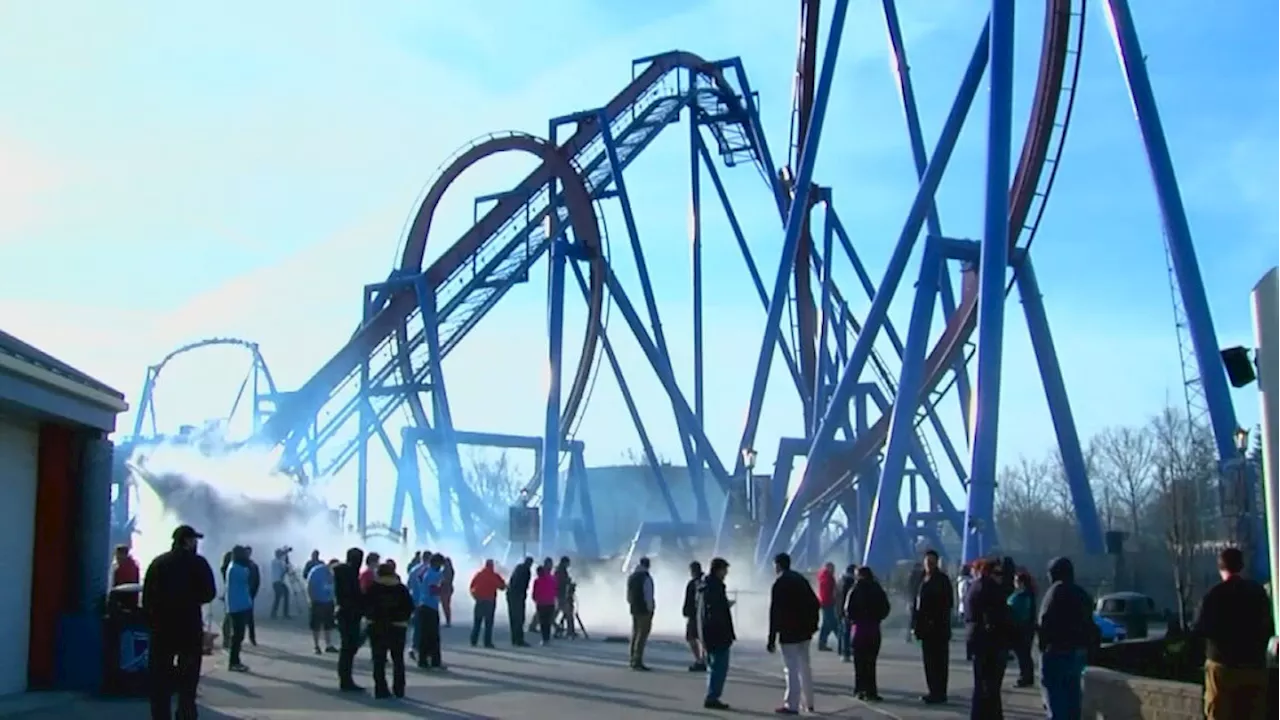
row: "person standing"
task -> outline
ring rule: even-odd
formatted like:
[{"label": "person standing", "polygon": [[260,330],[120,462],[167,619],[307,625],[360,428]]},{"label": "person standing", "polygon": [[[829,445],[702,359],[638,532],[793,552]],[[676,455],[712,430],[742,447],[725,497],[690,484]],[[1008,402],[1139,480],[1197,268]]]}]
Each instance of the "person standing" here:
[{"label": "person standing", "polygon": [[545,564],[537,568],[532,588],[532,599],[535,605],[536,620],[541,636],[541,643],[544,647],[550,643],[557,605],[558,590],[555,576]]},{"label": "person standing", "polygon": [[286,580],[288,567],[285,558],[285,553],[283,549],[276,549],[271,564],[271,575],[273,594],[273,599],[270,617],[274,620],[279,613],[285,619],[290,619],[289,592]]},{"label": "person standing", "polygon": [[[971,587],[974,581],[973,574],[973,568],[969,565],[964,565],[960,568],[955,588],[956,596],[956,607],[961,623],[965,623],[969,613],[968,602]],[[974,659],[966,642],[966,662]]]},{"label": "person standing", "polygon": [[791,569],[791,559],[788,553],[779,553],[774,559],[776,578],[771,591],[767,651],[772,654],[781,646],[786,683],[783,705],[776,709],[777,714],[798,715],[802,707],[810,712],[814,711],[814,693],[811,664],[811,640],[817,631],[820,609],[819,600],[806,578]]},{"label": "person standing", "polygon": [[442,660],[440,629],[441,625],[440,610],[440,597],[444,560],[443,555],[435,554],[426,563],[426,567],[417,586],[418,595],[414,598],[419,629],[418,634],[417,663],[419,668],[445,670]]},{"label": "person standing", "polygon": [[826,562],[820,570],[817,576],[817,594],[820,606],[821,620],[818,639],[818,650],[822,652],[828,652],[832,649],[828,643],[828,637],[838,631],[837,584],[834,563]]},{"label": "person standing", "polygon": [[203,605],[213,601],[217,593],[213,571],[206,560],[198,554],[198,542],[203,536],[189,525],[182,525],[174,530],[172,548],[154,559],[148,567],[143,580],[142,604],[150,635],[149,661],[150,713],[153,720],[168,720],[173,717],[172,698],[177,694],[177,717],[193,718],[197,716],[196,697],[203,654]]},{"label": "person standing", "polygon": [[882,641],[881,624],[891,611],[888,597],[868,566],[857,567],[857,579],[847,601],[844,613],[853,629],[851,641],[854,666],[855,685],[854,690],[856,696],[866,701],[878,702],[883,699],[878,695],[877,664]]},{"label": "person standing", "polygon": [[949,670],[950,642],[952,635],[952,620],[955,603],[951,581],[941,569],[937,552],[929,549],[924,555],[923,574],[913,603],[910,624],[912,633],[920,645],[927,692],[921,699],[926,704],[941,704],[947,701]]},{"label": "person standing", "polygon": [[732,603],[728,598],[724,582],[730,566],[725,559],[717,557],[710,562],[709,571],[699,586],[698,597],[698,616],[700,642],[706,656],[707,672],[707,688],[703,707],[707,709],[728,710],[729,706],[721,700],[730,665],[730,650],[736,638],[732,613]]},{"label": "person standing", "polygon": [[443,556],[442,573],[440,588],[440,610],[442,614],[444,627],[452,627],[452,601],[455,585],[455,569],[451,557]]},{"label": "person standing", "polygon": [[496,571],[493,559],[487,559],[480,570],[472,577],[469,587],[470,594],[474,601],[473,622],[470,637],[472,647],[477,646],[483,625],[484,648],[493,648],[493,626],[496,609],[497,594],[507,588],[504,578]]},{"label": "person standing", "polygon": [[[309,624],[312,635],[315,654],[339,652],[332,644],[331,634],[335,626],[335,615],[336,609],[333,572],[329,566],[322,562],[312,566],[305,577],[310,608],[309,615]],[[322,635],[324,641],[323,650],[321,643]]]},{"label": "person standing", "polygon": [[256,630],[256,599],[261,588],[261,574],[259,566],[253,559],[252,546],[244,546],[245,557],[249,573],[249,588],[251,601],[246,621],[247,636],[251,645],[257,647]]},{"label": "person standing", "polygon": [[517,647],[528,647],[525,637],[525,618],[532,571],[533,557],[525,557],[522,562],[513,569],[509,581],[506,593],[512,646]]},{"label": "person standing", "polygon": [[649,572],[650,562],[647,557],[642,557],[628,579],[626,586],[627,600],[632,620],[629,654],[630,666],[633,670],[648,671],[649,669],[644,663],[644,654],[648,638],[651,631],[655,607],[654,587],[653,580]]},{"label": "person standing", "polygon": [[[140,583],[141,578],[141,572],[137,563],[130,554],[129,546],[121,544],[116,546],[114,554],[111,575],[111,587],[114,588],[123,585]],[[138,603],[137,593],[126,593],[120,599],[122,607],[135,608]]]},{"label": "person standing", "polygon": [[[369,622],[369,635],[372,652],[373,677],[375,686],[375,697],[381,699],[390,697],[403,698],[406,690],[405,649],[408,624],[414,612],[414,604],[409,592],[396,573],[394,563],[389,560],[379,565],[374,581],[366,595],[365,615]],[[386,665],[389,657],[392,664],[392,681],[389,688],[386,677]]]},{"label": "person standing", "polygon": [[1229,547],[1219,553],[1218,566],[1221,582],[1209,590],[1202,599],[1193,630],[1205,644],[1205,712],[1208,720],[1259,720],[1268,716],[1267,701],[1268,692],[1267,645],[1276,632],[1267,592],[1261,585],[1241,575],[1245,558],[1239,548]]},{"label": "person standing", "polygon": [[973,687],[971,702],[971,718],[978,720],[999,720],[1003,718],[1002,701],[1002,686],[1013,629],[1005,592],[999,581],[994,576],[994,561],[979,560],[975,564],[976,578],[969,587],[966,605],[967,651],[972,659]]},{"label": "person standing", "polygon": [[1076,718],[1081,716],[1083,700],[1082,679],[1088,653],[1098,632],[1093,617],[1093,602],[1088,593],[1075,582],[1073,565],[1068,558],[1058,557],[1050,563],[1048,572],[1051,583],[1044,596],[1038,619],[1041,656],[1041,675],[1042,695],[1050,716],[1056,718]]},{"label": "person standing", "polygon": [[359,570],[358,581],[361,593],[366,592],[372,585],[376,577],[376,571],[381,562],[380,554],[371,551],[365,559],[363,567]]},{"label": "person standing", "polygon": [[226,574],[226,608],[231,630],[227,645],[228,653],[228,670],[235,672],[248,672],[249,668],[241,662],[241,649],[245,638],[247,619],[252,613],[252,597],[250,591],[250,576],[246,548],[238,547],[233,552],[233,557]]},{"label": "person standing", "polygon": [[350,548],[346,554],[346,561],[333,568],[337,627],[339,635],[339,649],[337,667],[340,691],[359,692],[364,689],[354,682],[353,673],[354,659],[363,643],[361,621],[364,615],[363,593],[360,587],[359,578],[365,553],[360,548]]},{"label": "person standing", "polygon": [[848,598],[856,582],[857,565],[851,564],[846,567],[838,587],[838,600],[837,607],[841,609],[838,619],[837,637],[837,648],[843,662],[848,663],[852,662],[852,646],[851,641],[853,629],[844,610],[848,604]]},{"label": "person standing", "polygon": [[305,580],[316,566],[324,564],[321,558],[319,549],[313,549],[310,554],[308,559],[302,569],[302,578]]},{"label": "person standing", "polygon": [[698,622],[698,591],[703,579],[703,572],[701,564],[697,561],[692,561],[689,566],[690,578],[686,585],[685,594],[681,612],[686,620],[686,631],[685,638],[695,661],[688,668],[690,672],[703,672],[707,670],[705,654],[700,642]]},{"label": "person standing", "polygon": [[1036,600],[1031,577],[1026,571],[1014,573],[1014,592],[1007,598],[1015,634],[1014,639],[1014,654],[1018,662],[1019,676],[1015,684],[1016,688],[1030,687],[1034,685],[1035,666],[1032,652],[1036,631]]}]

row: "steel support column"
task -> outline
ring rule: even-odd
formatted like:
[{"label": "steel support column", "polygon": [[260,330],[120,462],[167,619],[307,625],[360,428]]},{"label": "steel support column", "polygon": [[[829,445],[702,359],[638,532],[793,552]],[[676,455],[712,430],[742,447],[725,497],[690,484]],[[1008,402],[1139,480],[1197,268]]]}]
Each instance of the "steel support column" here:
[{"label": "steel support column", "polygon": [[801,507],[813,495],[811,485],[814,481],[814,470],[829,453],[837,430],[843,423],[854,388],[869,357],[876,337],[886,320],[889,307],[911,257],[913,248],[936,190],[941,180],[978,88],[988,60],[990,22],[984,26],[954,102],[939,138],[938,144],[918,189],[874,300],[833,393],[827,410],[811,442],[809,461],[799,486],[787,503],[769,546],[776,547],[794,532]]},{"label": "steel support column", "polygon": [[1057,437],[1065,477],[1075,510],[1077,523],[1085,552],[1099,556],[1105,552],[1103,532],[1088,477],[1087,465],[1073,415],[1039,287],[1029,254],[1021,253],[1015,261],[1015,276],[1050,413]]},{"label": "steel support column", "polygon": [[544,556],[553,556],[559,551],[558,538],[560,509],[559,468],[561,425],[561,374],[564,315],[564,294],[567,239],[557,238],[553,232],[549,254],[548,309],[548,354],[546,407],[545,411],[541,476],[540,552]]},{"label": "steel support column", "polygon": [[[696,107],[691,106],[689,110],[689,137],[690,183],[689,225],[691,264],[692,319],[694,420],[701,426],[705,423],[703,322],[703,281],[701,223],[701,173],[698,147],[701,141]],[[699,454],[693,453],[694,462],[689,468],[691,482],[694,495],[698,522],[710,522],[710,514],[705,492],[704,464]]]},{"label": "steel support column", "polygon": [[1014,0],[992,0],[990,54],[990,88],[988,126],[987,171],[984,231],[981,248],[977,328],[978,346],[973,439],[963,555],[964,562],[972,561],[990,549],[995,534],[994,509],[1003,338],[1005,289],[1009,257],[1009,207],[1014,49]]},{"label": "steel support column", "polygon": [[[844,25],[848,10],[848,0],[836,0],[814,103],[814,110],[804,143],[787,219],[778,268],[770,298],[769,310],[765,330],[757,360],[751,394],[738,450],[753,447],[774,352],[780,341],[780,323],[787,296],[787,285],[791,275],[792,263],[806,213],[810,188],[835,72]],[[743,460],[739,451],[735,473],[740,472]]]},{"label": "steel support column", "polygon": [[863,563],[882,573],[887,573],[896,559],[891,553],[890,539],[883,529],[892,517],[898,517],[902,481],[908,455],[917,440],[915,426],[919,395],[924,378],[925,362],[937,293],[938,276],[942,265],[942,258],[937,241],[930,239],[925,248],[909,322],[897,394],[892,410],[884,458],[868,530]]}]

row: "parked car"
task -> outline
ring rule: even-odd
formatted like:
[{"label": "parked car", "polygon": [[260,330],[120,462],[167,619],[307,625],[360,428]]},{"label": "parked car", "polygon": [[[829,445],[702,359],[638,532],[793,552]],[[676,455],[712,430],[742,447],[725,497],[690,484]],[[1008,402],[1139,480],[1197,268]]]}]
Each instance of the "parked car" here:
[{"label": "parked car", "polygon": [[1100,640],[1103,643],[1111,643],[1122,642],[1127,638],[1125,627],[1121,624],[1111,620],[1096,612],[1094,612],[1093,618],[1099,632]]},{"label": "parked car", "polygon": [[1140,639],[1148,637],[1150,620],[1158,615],[1153,599],[1141,593],[1126,591],[1112,593],[1098,597],[1095,608],[1096,614],[1122,627],[1127,639]]}]

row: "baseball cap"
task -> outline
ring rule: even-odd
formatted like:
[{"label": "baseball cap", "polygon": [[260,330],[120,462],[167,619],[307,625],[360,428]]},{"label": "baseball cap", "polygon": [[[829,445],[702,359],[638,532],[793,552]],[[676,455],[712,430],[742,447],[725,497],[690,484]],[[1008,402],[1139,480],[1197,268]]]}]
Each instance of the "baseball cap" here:
[{"label": "baseball cap", "polygon": [[173,533],[172,538],[175,541],[190,539],[203,539],[204,536],[189,525],[181,525],[176,528]]}]

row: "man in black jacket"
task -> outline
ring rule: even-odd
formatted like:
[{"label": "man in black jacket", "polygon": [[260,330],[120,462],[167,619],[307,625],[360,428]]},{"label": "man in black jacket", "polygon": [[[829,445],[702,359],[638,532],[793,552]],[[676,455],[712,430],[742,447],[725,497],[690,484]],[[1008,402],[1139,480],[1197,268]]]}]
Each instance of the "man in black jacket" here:
[{"label": "man in black jacket", "polygon": [[525,557],[521,563],[514,568],[508,581],[506,596],[508,607],[512,646],[518,647],[529,647],[524,638],[525,629],[524,625],[527,605],[527,598],[531,581],[531,570],[534,561],[532,557]]},{"label": "man in black jacket", "polygon": [[1208,720],[1230,719],[1251,720],[1268,716],[1267,645],[1276,633],[1271,604],[1264,588],[1259,584],[1242,576],[1245,558],[1239,548],[1229,547],[1220,552],[1218,560],[1221,582],[1209,590],[1202,599],[1194,628],[1196,635],[1205,642],[1205,710]]},{"label": "man in black jacket", "polygon": [[654,583],[649,571],[651,561],[646,557],[642,557],[627,582],[627,600],[632,618],[632,629],[630,643],[630,667],[635,670],[648,671],[649,669],[644,663],[644,654],[652,626],[655,608]]},{"label": "man in black jacket", "polygon": [[1037,624],[1041,653],[1042,693],[1045,705],[1052,717],[1080,717],[1082,710],[1082,678],[1086,663],[1087,655],[1097,631],[1092,615],[1093,603],[1088,593],[1075,582],[1073,564],[1068,558],[1060,557],[1051,561],[1048,572],[1051,583],[1044,595]]},{"label": "man in black jacket", "polygon": [[688,668],[690,672],[705,672],[707,668],[703,651],[699,639],[697,598],[698,590],[703,578],[703,572],[701,564],[697,561],[692,561],[689,566],[690,579],[686,585],[685,594],[682,609],[683,616],[686,620],[686,633],[685,637],[695,661]]},{"label": "man in black jacket", "polygon": [[705,653],[708,670],[704,708],[724,710],[730,708],[721,699],[730,664],[730,649],[736,638],[732,613],[732,602],[728,599],[724,581],[730,564],[722,558],[717,557],[711,561],[708,575],[703,579],[698,592],[698,612],[700,641]]},{"label": "man in black jacket", "polygon": [[910,623],[911,633],[920,642],[927,692],[921,699],[927,704],[941,704],[947,701],[950,641],[952,634],[951,621],[954,609],[954,593],[951,581],[941,569],[937,552],[931,549],[925,552],[923,573],[913,601]]},{"label": "man in black jacket", "polygon": [[972,666],[974,685],[971,700],[971,718],[1002,718],[1002,684],[1014,633],[1011,614],[1007,604],[1007,597],[1001,584],[994,576],[995,561],[980,560],[975,563],[976,578],[968,590],[966,605],[967,647],[972,656]]},{"label": "man in black jacket", "polygon": [[354,682],[353,673],[354,658],[363,642],[361,624],[364,613],[363,597],[359,582],[359,574],[363,566],[364,552],[358,548],[350,548],[346,554],[346,562],[334,567],[334,582],[337,628],[339,632],[340,644],[337,666],[337,670],[341,691],[358,692],[364,689]]},{"label": "man in black jacket", "polygon": [[150,633],[149,661],[151,717],[155,720],[167,720],[173,717],[171,703],[173,694],[177,694],[177,718],[197,718],[196,698],[202,660],[204,627],[202,606],[213,601],[217,592],[212,568],[197,551],[198,542],[203,536],[191,527],[183,525],[174,530],[172,550],[157,556],[148,567],[143,581],[142,606]]},{"label": "man in black jacket", "polygon": [[[372,649],[373,674],[375,685],[375,697],[382,699],[394,696],[401,699],[405,693],[406,678],[404,657],[408,624],[414,612],[414,602],[408,590],[396,573],[394,562],[389,560],[377,566],[375,579],[366,594],[365,615],[369,620],[369,636]],[[393,676],[390,689],[386,679],[386,665],[389,657],[393,666]]]},{"label": "man in black jacket", "polygon": [[805,577],[791,569],[791,557],[786,553],[780,553],[773,559],[777,576],[771,591],[770,617],[767,649],[771,654],[781,646],[786,682],[783,704],[775,711],[779,714],[799,714],[802,700],[805,710],[814,711],[814,694],[811,664],[811,639],[818,629],[820,603],[811,585]]}]

